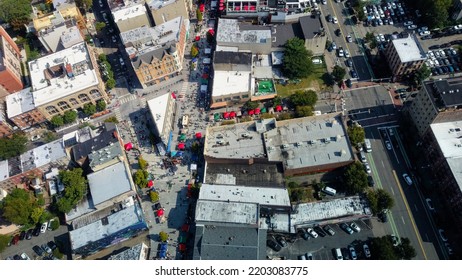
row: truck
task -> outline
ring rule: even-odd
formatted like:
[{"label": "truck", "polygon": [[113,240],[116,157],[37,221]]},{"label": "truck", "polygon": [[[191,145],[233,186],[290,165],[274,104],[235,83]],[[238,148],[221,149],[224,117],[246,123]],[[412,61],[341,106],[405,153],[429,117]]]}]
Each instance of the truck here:
[{"label": "truck", "polygon": [[372,150],[371,143],[369,139],[365,139],[364,144],[366,152],[372,152]]},{"label": "truck", "polygon": [[182,120],[182,125],[183,127],[187,127],[189,124],[189,116],[187,115],[183,115]]}]

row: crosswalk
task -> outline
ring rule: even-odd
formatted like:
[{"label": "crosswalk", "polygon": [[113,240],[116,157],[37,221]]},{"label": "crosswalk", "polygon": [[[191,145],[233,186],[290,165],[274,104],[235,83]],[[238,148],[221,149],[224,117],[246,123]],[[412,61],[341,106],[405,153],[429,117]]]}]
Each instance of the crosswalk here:
[{"label": "crosswalk", "polygon": [[183,82],[182,87],[178,96],[181,99],[185,97],[189,84],[188,82]]},{"label": "crosswalk", "polygon": [[120,108],[118,107],[114,109],[115,115],[118,121],[119,119],[119,121],[123,120],[120,110]]},{"label": "crosswalk", "polygon": [[120,104],[123,104],[131,101],[136,99],[137,97],[136,95],[132,94],[131,95],[124,98],[120,100],[119,101]]}]

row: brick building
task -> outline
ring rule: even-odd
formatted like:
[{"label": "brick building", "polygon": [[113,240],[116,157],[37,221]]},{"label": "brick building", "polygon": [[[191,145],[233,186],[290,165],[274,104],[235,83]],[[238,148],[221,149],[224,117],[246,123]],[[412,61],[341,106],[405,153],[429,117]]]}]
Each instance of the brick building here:
[{"label": "brick building", "polygon": [[[19,48],[6,31],[0,25],[0,86],[9,93],[17,92],[23,88],[21,69],[21,54]],[[6,92],[0,89],[0,94],[2,91],[5,95]]]},{"label": "brick building", "polygon": [[427,58],[425,52],[421,46],[415,35],[408,35],[408,37],[396,39],[392,40],[385,51],[385,55],[388,61],[389,67],[391,69],[394,81],[400,80],[408,75],[412,74],[419,69],[424,63]]}]

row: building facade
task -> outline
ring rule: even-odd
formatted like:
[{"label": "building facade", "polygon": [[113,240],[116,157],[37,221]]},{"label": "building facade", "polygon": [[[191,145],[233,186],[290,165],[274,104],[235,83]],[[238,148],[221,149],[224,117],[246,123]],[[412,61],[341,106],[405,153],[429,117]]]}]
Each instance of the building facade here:
[{"label": "building facade", "polygon": [[423,136],[429,128],[431,124],[454,121],[462,119],[462,77],[433,81],[425,81],[420,91],[412,101],[406,110],[417,129],[420,136]]},{"label": "building facade", "polygon": [[0,86],[4,88],[7,92],[11,93],[19,91],[23,88],[21,69],[21,54],[19,48],[6,31],[0,25]]},{"label": "building facade", "polygon": [[175,18],[180,16],[186,19],[189,19],[189,16],[192,10],[192,0],[153,0],[147,3],[155,25],[159,25],[171,20]]},{"label": "building facade", "polygon": [[112,9],[112,15],[114,22],[117,26],[120,32],[124,32],[143,26],[150,26],[148,14],[146,8],[143,4],[139,3],[140,4],[136,4],[129,6],[120,8]]},{"label": "building facade", "polygon": [[168,93],[156,97],[148,101],[148,107],[150,111],[154,126],[153,125],[154,134],[160,138],[165,146],[168,146],[171,140],[170,135],[174,127],[174,123],[173,123],[175,111],[175,100],[170,93]]},{"label": "building facade", "polygon": [[387,58],[389,67],[390,67],[393,76],[393,80],[398,81],[420,69],[424,63],[427,58],[425,52],[418,41],[415,35],[410,35],[405,38],[395,39],[389,44],[386,50],[385,54]]},{"label": "building facade", "polygon": [[1,108],[0,111],[0,138],[2,138],[11,135],[13,131],[11,126],[6,120],[6,118],[5,113],[3,108]]},{"label": "building facade", "polygon": [[10,95],[6,97],[7,113],[8,119],[21,129],[26,129],[30,127],[41,123],[46,120],[44,116],[34,105],[33,99],[33,95],[30,88],[26,88],[16,93]]},{"label": "building facade", "polygon": [[455,20],[460,20],[462,17],[462,0],[454,0],[453,9],[452,19]]}]

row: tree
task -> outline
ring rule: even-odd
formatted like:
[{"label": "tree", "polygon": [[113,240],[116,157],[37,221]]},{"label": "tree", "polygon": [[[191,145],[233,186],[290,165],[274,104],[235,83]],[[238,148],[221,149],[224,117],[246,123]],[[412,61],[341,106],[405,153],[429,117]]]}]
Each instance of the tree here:
[{"label": "tree", "polygon": [[196,11],[196,15],[197,19],[199,22],[203,20],[203,15],[201,11],[200,12],[199,7]]},{"label": "tree", "polygon": [[344,175],[345,191],[349,194],[356,194],[361,193],[368,187],[367,175],[364,169],[364,166],[359,162],[354,162],[346,168]]},{"label": "tree", "polygon": [[311,73],[313,66],[311,59],[311,54],[305,47],[305,41],[296,37],[295,38],[289,39],[286,43],[284,52],[283,65],[282,69],[285,76],[291,79],[305,78]]},{"label": "tree", "polygon": [[83,110],[84,114],[88,116],[90,116],[96,113],[97,110],[96,106],[92,103],[88,103],[84,105]]},{"label": "tree", "polygon": [[313,108],[310,106],[297,106],[296,109],[296,113],[297,117],[303,117],[312,116],[313,114]]},{"label": "tree", "polygon": [[190,53],[192,57],[197,57],[199,53],[199,51],[196,45],[197,44],[193,44],[191,47]]},{"label": "tree", "polygon": [[159,200],[159,193],[154,191],[151,191],[149,194],[151,201],[152,202],[158,202]]},{"label": "tree", "polygon": [[429,67],[425,64],[423,64],[421,68],[415,72],[413,81],[415,86],[416,86],[420,85],[423,81],[429,78],[431,74],[431,71]]},{"label": "tree", "polygon": [[98,59],[102,62],[103,62],[107,61],[107,57],[106,54],[102,53],[98,56]]},{"label": "tree", "polygon": [[282,98],[280,96],[276,96],[273,100],[273,106],[281,105],[282,103]]},{"label": "tree", "polygon": [[277,117],[278,120],[283,120],[292,119],[293,117],[290,113],[286,112],[284,112],[280,114]]},{"label": "tree", "polygon": [[3,252],[8,245],[11,240],[11,236],[0,234],[0,253]]},{"label": "tree", "polygon": [[106,87],[109,89],[111,89],[115,87],[116,83],[116,81],[112,78],[111,78],[107,80],[106,83]]},{"label": "tree", "polygon": [[367,32],[364,38],[365,42],[368,43],[369,43],[376,39],[376,38],[373,32]]},{"label": "tree", "polygon": [[44,209],[40,207],[37,207],[32,210],[30,217],[33,223],[34,224],[38,224],[41,217],[44,211]]},{"label": "tree", "polygon": [[115,123],[119,123],[118,119],[114,116],[110,117],[104,120],[104,122],[108,123],[109,122]]},{"label": "tree", "polygon": [[0,138],[0,160],[5,160],[13,157],[18,156],[26,151],[26,145],[28,141],[27,137],[21,132],[16,132],[18,133],[14,133],[9,139],[8,137]]},{"label": "tree", "polygon": [[44,134],[44,138],[43,136],[44,142],[48,143],[53,141],[59,138],[58,137],[55,132],[50,131],[46,131]]},{"label": "tree", "polygon": [[34,209],[37,205],[34,197],[27,191],[23,189],[15,188],[3,200],[1,209],[3,213],[3,217],[10,222],[19,225],[24,225],[32,223],[31,219],[31,215]]},{"label": "tree", "polygon": [[395,248],[395,252],[398,258],[399,259],[410,260],[415,257],[416,257],[416,253],[415,249],[410,243],[410,242],[409,238],[403,237],[402,237],[400,241],[402,242],[397,246]]},{"label": "tree", "polygon": [[360,126],[354,125],[349,127],[348,126],[347,133],[348,135],[352,144],[355,145],[356,145],[359,143],[363,143],[365,139],[365,132],[363,128]]},{"label": "tree", "polygon": [[102,99],[101,99],[97,101],[96,106],[97,111],[99,111],[100,112],[105,110],[107,106],[106,102]]},{"label": "tree", "polygon": [[265,119],[274,118],[274,115],[273,115],[269,113],[263,113],[260,115],[260,119]]},{"label": "tree", "polygon": [[24,24],[27,24],[29,22],[31,13],[32,13],[32,8],[30,4],[30,0],[2,0],[0,3],[0,18],[6,22],[8,22],[13,28],[17,30],[24,27]]},{"label": "tree", "polygon": [[159,238],[161,242],[165,242],[167,241],[169,236],[166,232],[162,231],[159,233]]},{"label": "tree", "polygon": [[63,120],[65,124],[69,124],[74,122],[77,118],[77,112],[76,112],[73,110],[69,110],[65,112],[63,116]]},{"label": "tree", "polygon": [[145,160],[140,156],[138,159],[138,162],[140,169],[145,170],[148,165],[147,161]]},{"label": "tree", "polygon": [[103,22],[96,22],[95,24],[95,28],[97,32],[99,32],[104,28],[106,27],[106,24]]},{"label": "tree", "polygon": [[367,194],[367,199],[368,197],[370,207],[374,215],[381,213],[387,209],[391,209],[394,205],[394,199],[389,193],[382,189],[378,189],[376,190],[370,190]]},{"label": "tree", "polygon": [[86,11],[88,11],[92,6],[93,5],[92,0],[77,0],[75,1],[77,6],[82,9]]},{"label": "tree", "polygon": [[309,90],[304,92],[302,91],[297,91],[289,97],[289,98],[291,102],[294,106],[314,106],[316,103],[318,98],[316,92],[312,91],[313,90]]},{"label": "tree", "polygon": [[51,230],[55,230],[59,228],[60,224],[59,225],[59,220],[57,219],[53,219],[51,223]]},{"label": "tree", "polygon": [[332,75],[335,81],[338,82],[342,81],[344,77],[346,74],[346,70],[344,68],[337,65],[335,65],[332,72]]},{"label": "tree", "polygon": [[418,1],[418,5],[421,12],[423,16],[422,15],[423,20],[431,29],[436,28],[442,28],[448,25],[448,19],[450,18],[449,14],[449,10],[452,5],[452,0],[424,0],[422,1]]},{"label": "tree", "polygon": [[137,170],[134,175],[134,180],[135,184],[139,186],[140,187],[145,187],[147,183],[148,173],[147,171],[143,170]]},{"label": "tree", "polygon": [[393,244],[391,238],[391,236],[387,235],[388,236],[376,237],[372,238],[371,241],[371,249],[370,247],[371,254],[371,258],[375,260],[396,260],[398,259],[395,252]]},{"label": "tree", "polygon": [[50,121],[51,124],[55,127],[59,127],[63,125],[64,125],[64,121],[62,116],[60,115],[55,115],[55,117],[54,115]]},{"label": "tree", "polygon": [[250,101],[250,100],[245,103],[244,102],[243,109],[246,110],[253,110],[259,107],[259,103],[255,101]]},{"label": "tree", "polygon": [[333,76],[329,73],[325,73],[322,75],[322,79],[325,85],[329,86],[333,86],[335,83]]},{"label": "tree", "polygon": [[60,171],[59,173],[59,177],[64,186],[64,194],[57,202],[57,207],[59,211],[63,213],[67,213],[74,207],[83,199],[86,194],[87,188],[87,181],[83,175],[83,170],[80,168],[73,168],[75,169]]}]

